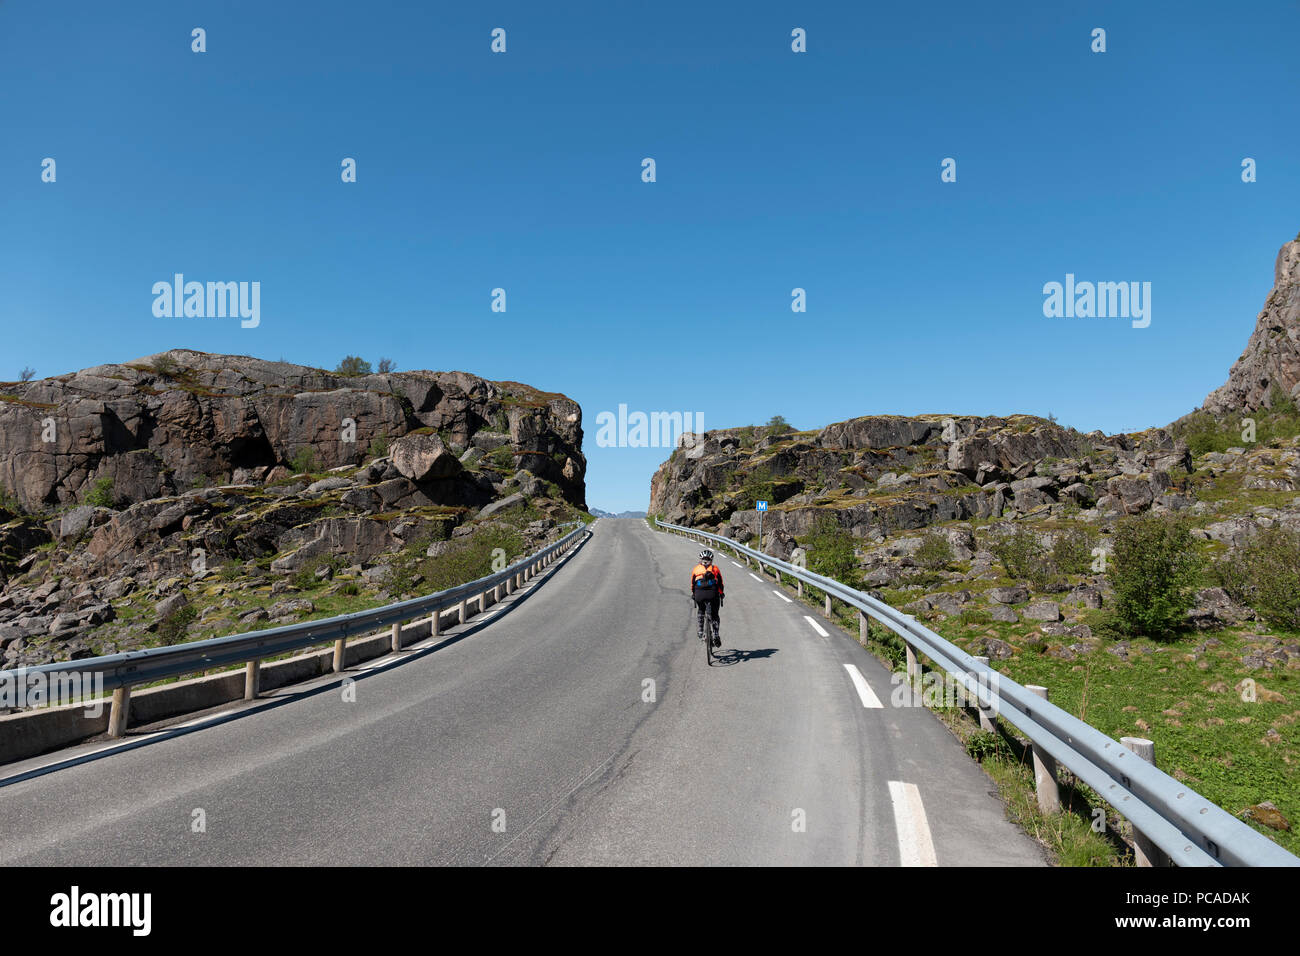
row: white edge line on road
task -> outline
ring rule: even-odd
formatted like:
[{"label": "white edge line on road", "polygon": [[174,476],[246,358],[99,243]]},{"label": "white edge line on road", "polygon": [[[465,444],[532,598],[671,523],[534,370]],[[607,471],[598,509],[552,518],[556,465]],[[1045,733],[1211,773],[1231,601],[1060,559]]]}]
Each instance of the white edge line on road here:
[{"label": "white edge line on road", "polygon": [[773,589],[773,593],[787,603],[793,603],[792,600],[777,590]]},{"label": "white edge line on road", "polygon": [[923,803],[917,785],[896,781],[889,781],[888,785],[894,813],[901,865],[907,867],[936,867],[937,862]]},{"label": "white edge line on road", "polygon": [[808,615],[804,615],[805,620],[810,624],[817,633],[823,637],[829,637],[828,632],[822,628],[818,622]]},{"label": "white edge line on road", "polygon": [[883,709],[883,705],[855,665],[847,663],[843,665],[848,672],[864,707],[874,709]]},{"label": "white edge line on road", "polygon": [[762,582],[763,579],[759,577],[751,572],[749,572],[749,576],[755,580]]},{"label": "white edge line on road", "polygon": [[742,568],[740,564],[734,561],[730,561],[735,567],[740,568]]}]

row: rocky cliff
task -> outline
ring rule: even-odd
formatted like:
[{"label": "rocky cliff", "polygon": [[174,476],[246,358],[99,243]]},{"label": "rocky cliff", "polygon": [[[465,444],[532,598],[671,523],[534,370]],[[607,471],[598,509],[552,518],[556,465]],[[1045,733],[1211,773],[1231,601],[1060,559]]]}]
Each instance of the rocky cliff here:
[{"label": "rocky cliff", "polygon": [[1181,508],[1192,502],[1178,494],[1192,467],[1188,447],[1163,430],[1128,436],[1085,434],[1031,416],[1000,417],[936,416],[912,417],[870,416],[837,423],[816,431],[769,435],[764,429],[732,429],[706,433],[689,449],[677,449],[652,478],[650,512],[673,522],[721,528],[723,533],[743,540],[758,527],[753,501],[760,496],[773,502],[764,527],[779,539],[808,532],[820,515],[829,513],[856,537],[874,541],[942,522],[976,518],[1051,517],[1069,514],[1092,521],[1106,514],[1134,513],[1150,507]]},{"label": "rocky cliff", "polygon": [[461,372],[424,372],[348,377],[284,363],[177,350],[122,365],[107,365],[52,379],[0,387],[0,668],[41,663],[228,633],[362,608],[486,575],[498,549],[514,560],[558,533],[560,524],[584,517],[585,472],[580,407],[567,398],[516,383],[491,382]]},{"label": "rocky cliff", "polygon": [[[566,501],[584,505],[585,478],[580,407],[566,397],[515,383],[491,382],[460,372],[410,372],[350,377],[281,362],[175,350],[121,364],[103,365],[62,376],[25,383],[0,383],[0,487],[24,510],[39,512],[81,502],[88,488],[109,478],[114,503],[127,504],[177,493],[201,483],[259,483],[285,476],[295,460],[324,469],[364,463],[372,450],[414,432],[429,431],[459,458],[469,449],[484,454],[506,447],[520,471],[557,485]],[[445,503],[482,504],[492,496],[478,480],[459,480],[436,489]],[[463,479],[463,471],[449,463],[439,469],[438,479]]]},{"label": "rocky cliff", "polygon": [[1274,282],[1245,350],[1231,368],[1228,381],[1209,395],[1202,406],[1205,411],[1216,414],[1254,411],[1272,405],[1277,393],[1294,399],[1300,396],[1300,235],[1296,240],[1283,245],[1275,259]]}]

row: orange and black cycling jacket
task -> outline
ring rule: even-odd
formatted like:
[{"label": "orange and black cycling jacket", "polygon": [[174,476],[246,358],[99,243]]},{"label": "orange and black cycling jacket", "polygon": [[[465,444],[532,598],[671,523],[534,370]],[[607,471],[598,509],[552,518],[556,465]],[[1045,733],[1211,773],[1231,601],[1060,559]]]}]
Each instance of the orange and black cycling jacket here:
[{"label": "orange and black cycling jacket", "polygon": [[708,572],[711,570],[717,583],[717,589],[719,597],[723,597],[723,580],[720,568],[715,564],[707,567],[702,564],[697,564],[693,569],[691,575],[691,591],[693,595],[698,581]]}]

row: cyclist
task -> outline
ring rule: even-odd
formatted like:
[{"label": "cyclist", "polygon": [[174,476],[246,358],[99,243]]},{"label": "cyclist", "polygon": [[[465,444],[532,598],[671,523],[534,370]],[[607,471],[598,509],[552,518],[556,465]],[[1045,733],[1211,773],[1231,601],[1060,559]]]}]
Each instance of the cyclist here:
[{"label": "cyclist", "polygon": [[698,636],[703,640],[705,615],[708,612],[713,624],[713,646],[720,646],[719,611],[723,601],[723,581],[721,571],[714,562],[714,556],[712,550],[704,549],[699,553],[699,562],[691,571],[691,596],[696,605],[697,613]]}]

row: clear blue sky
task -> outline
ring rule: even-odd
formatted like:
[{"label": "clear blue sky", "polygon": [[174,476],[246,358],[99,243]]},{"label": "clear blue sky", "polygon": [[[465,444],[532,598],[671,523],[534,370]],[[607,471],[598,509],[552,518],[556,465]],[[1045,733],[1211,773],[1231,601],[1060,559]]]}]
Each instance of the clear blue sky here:
[{"label": "clear blue sky", "polygon": [[[585,410],[590,505],[615,510],[646,507],[650,475],[667,450],[595,447],[595,418],[602,410],[694,410],[709,428],[763,421],[778,412],[803,429],[867,413],[1054,413],[1064,424],[1110,431],[1165,423],[1197,406],[1241,352],[1268,290],[1276,248],[1300,230],[1300,126],[1295,122],[1300,8],[1293,2],[1140,4],[445,3],[85,2],[0,1],[0,378],[31,364],[42,377],[182,346],[332,367],[345,353],[393,357],[402,369],[460,369],[570,394]],[[178,271],[193,279],[261,282],[261,327],[241,330],[237,320],[153,317],[151,286]],[[1044,318],[1042,286],[1070,272],[1082,280],[1152,282],[1152,321]],[[358,160],[358,183],[340,182],[342,157]],[[808,313],[790,312],[791,288],[807,289]],[[790,52],[792,28],[807,29],[809,52]],[[191,53],[190,30],[206,28],[208,53]],[[507,29],[507,53],[489,52],[492,28]],[[1258,161],[1258,183],[1240,182],[1242,158]],[[490,312],[492,288],[507,289],[508,312]],[[1107,29],[1107,53],[1090,52],[1092,28]],[[40,182],[42,158],[56,158],[58,182]],[[944,157],[957,159],[957,183],[939,182]],[[645,156],[657,160],[657,183],[640,181]]]}]

